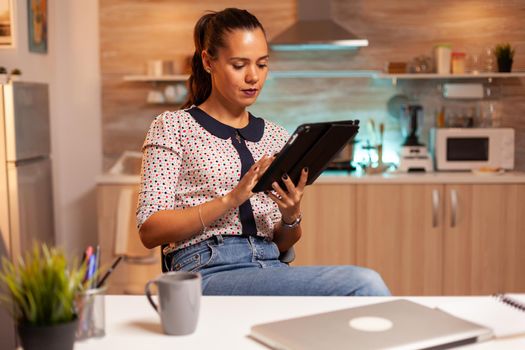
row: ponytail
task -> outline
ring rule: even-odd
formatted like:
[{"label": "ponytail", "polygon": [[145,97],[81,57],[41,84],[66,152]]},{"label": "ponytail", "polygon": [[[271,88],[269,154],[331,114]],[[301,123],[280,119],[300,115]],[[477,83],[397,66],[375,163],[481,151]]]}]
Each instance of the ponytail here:
[{"label": "ponytail", "polygon": [[208,13],[201,17],[197,22],[194,29],[194,39],[195,51],[191,63],[191,74],[188,81],[188,85],[189,91],[187,100],[182,107],[183,109],[191,107],[193,105],[198,105],[204,102],[208,98],[211,93],[212,86],[211,85],[211,76],[204,68],[201,55],[202,52],[205,48],[205,44],[207,29],[209,22],[217,13],[211,12],[213,13]]},{"label": "ponytail", "polygon": [[195,105],[200,105],[210,96],[212,89],[211,75],[204,68],[202,60],[202,51],[206,50],[211,59],[216,58],[218,48],[225,46],[225,42],[224,37],[226,33],[238,29],[244,29],[253,30],[259,27],[264,33],[264,29],[256,17],[247,11],[234,8],[228,8],[219,12],[210,12],[202,16],[197,22],[194,29],[194,38],[195,50],[191,64],[191,73],[188,82],[188,98],[181,108],[185,109]]}]

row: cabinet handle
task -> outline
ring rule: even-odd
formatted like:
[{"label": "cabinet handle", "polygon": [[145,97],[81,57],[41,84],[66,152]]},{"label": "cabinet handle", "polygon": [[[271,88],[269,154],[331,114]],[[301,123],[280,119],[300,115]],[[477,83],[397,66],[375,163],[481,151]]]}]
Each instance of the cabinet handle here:
[{"label": "cabinet handle", "polygon": [[453,229],[456,225],[457,219],[457,214],[458,200],[457,191],[454,189],[453,188],[450,192],[451,206],[451,226]]},{"label": "cabinet handle", "polygon": [[440,202],[439,191],[435,188],[432,192],[432,203],[433,207],[432,216],[432,227],[435,228],[438,226],[439,202]]}]

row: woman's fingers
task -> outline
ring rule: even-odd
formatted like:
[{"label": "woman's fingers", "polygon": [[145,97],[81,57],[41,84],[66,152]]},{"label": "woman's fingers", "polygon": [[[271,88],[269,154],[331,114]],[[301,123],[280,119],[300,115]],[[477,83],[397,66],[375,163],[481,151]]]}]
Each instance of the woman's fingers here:
[{"label": "woman's fingers", "polygon": [[284,174],[282,177],[283,182],[285,185],[287,189],[289,195],[295,196],[296,192],[296,190],[295,186],[290,178],[287,174]]},{"label": "woman's fingers", "polygon": [[265,192],[279,207],[284,207],[285,205],[285,204],[280,197],[279,197],[273,193],[269,191]]},{"label": "woman's fingers", "polygon": [[260,175],[264,174],[271,164],[273,160],[272,157],[269,157],[261,164],[259,172]]},{"label": "woman's fingers", "polygon": [[286,208],[287,205],[288,206],[293,206],[294,204],[292,200],[289,196],[280,186],[277,182],[273,182],[272,185],[272,187],[277,194],[280,198],[280,200]]},{"label": "woman's fingers", "polygon": [[267,156],[265,155],[262,157],[251,166],[252,171],[253,170],[260,167],[263,163],[265,160]]},{"label": "woman's fingers", "polygon": [[308,169],[306,166],[301,172],[301,176],[299,182],[297,186],[297,189],[302,193],[306,185],[308,178]]}]

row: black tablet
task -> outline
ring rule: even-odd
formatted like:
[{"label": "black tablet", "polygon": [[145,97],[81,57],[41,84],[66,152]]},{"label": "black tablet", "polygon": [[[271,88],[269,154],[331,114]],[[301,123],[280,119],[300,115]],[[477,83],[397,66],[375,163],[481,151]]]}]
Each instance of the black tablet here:
[{"label": "black tablet", "polygon": [[335,156],[348,142],[354,138],[359,129],[359,120],[342,121],[302,124],[295,131],[282,149],[276,156],[276,158],[259,180],[251,192],[269,191],[273,189],[271,185],[276,180],[285,191],[286,187],[281,178],[284,174],[288,175],[296,186],[299,181],[301,172],[304,167],[308,167],[309,171],[308,176],[307,185],[312,184]]}]

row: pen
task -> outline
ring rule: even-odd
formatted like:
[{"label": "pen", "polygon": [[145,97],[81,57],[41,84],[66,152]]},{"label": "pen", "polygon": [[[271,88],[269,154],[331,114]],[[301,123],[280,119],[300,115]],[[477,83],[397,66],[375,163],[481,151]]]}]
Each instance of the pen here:
[{"label": "pen", "polygon": [[84,278],[84,282],[88,281],[89,277],[89,270],[91,257],[93,253],[93,248],[92,246],[88,246],[85,251],[83,255],[83,260],[85,264],[86,268],[86,270]]},{"label": "pen", "polygon": [[92,288],[93,284],[93,280],[95,273],[96,257],[93,253],[89,258],[87,272],[87,276],[88,288]]},{"label": "pen", "polygon": [[109,268],[101,279],[96,286],[96,288],[100,288],[119,263],[122,260],[123,256],[118,256],[112,264],[110,268]]},{"label": "pen", "polygon": [[91,284],[91,288],[96,288],[97,281],[99,273],[100,263],[100,247],[101,246],[97,245],[95,251],[94,271],[93,271]]}]

